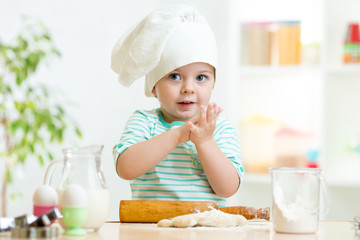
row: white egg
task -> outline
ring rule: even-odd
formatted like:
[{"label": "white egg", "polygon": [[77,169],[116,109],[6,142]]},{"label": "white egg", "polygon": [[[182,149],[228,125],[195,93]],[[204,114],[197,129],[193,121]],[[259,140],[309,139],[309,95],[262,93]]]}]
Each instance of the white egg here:
[{"label": "white egg", "polygon": [[57,205],[58,203],[58,196],[55,190],[55,189],[48,185],[43,185],[39,187],[38,187],[34,193],[33,198],[33,203],[34,205],[43,206],[50,206]]},{"label": "white egg", "polygon": [[60,203],[61,206],[87,206],[87,202],[88,202],[87,198],[87,194],[85,190],[79,185],[75,184],[71,184],[71,185],[67,187],[63,193]]}]

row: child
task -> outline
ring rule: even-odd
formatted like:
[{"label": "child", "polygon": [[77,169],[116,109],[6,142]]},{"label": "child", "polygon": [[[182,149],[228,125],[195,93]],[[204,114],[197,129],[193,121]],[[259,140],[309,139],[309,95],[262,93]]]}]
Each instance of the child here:
[{"label": "child", "polygon": [[213,34],[205,19],[192,7],[184,5],[172,5],[167,8],[156,10],[139,23],[115,44],[112,54],[111,68],[118,74],[118,79],[123,85],[128,86],[134,81],[145,75],[145,94],[149,97],[156,97],[160,104],[160,108],[148,111],[142,110],[135,111],[128,121],[119,143],[115,146],[113,152],[118,175],[124,179],[131,180],[132,199],[153,200],[208,200],[216,202],[220,206],[225,206],[225,198],[234,194],[238,189],[244,170],[240,160],[240,149],[235,131],[227,119],[219,116],[222,109],[214,103],[209,103],[215,80],[215,72],[217,56],[216,42]]}]

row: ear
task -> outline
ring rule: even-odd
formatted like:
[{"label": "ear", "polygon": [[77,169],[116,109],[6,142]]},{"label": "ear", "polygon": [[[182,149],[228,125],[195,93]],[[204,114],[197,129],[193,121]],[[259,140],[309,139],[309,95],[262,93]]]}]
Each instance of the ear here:
[{"label": "ear", "polygon": [[154,86],[152,90],[152,94],[153,94],[155,98],[157,98],[155,86]]},{"label": "ear", "polygon": [[217,68],[213,67],[214,77],[214,82],[213,89],[215,87],[216,79],[216,69]]}]

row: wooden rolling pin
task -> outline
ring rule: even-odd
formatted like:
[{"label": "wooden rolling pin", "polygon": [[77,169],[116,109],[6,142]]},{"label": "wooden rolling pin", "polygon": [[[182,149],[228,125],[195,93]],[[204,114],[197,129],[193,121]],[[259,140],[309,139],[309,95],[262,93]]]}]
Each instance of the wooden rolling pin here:
[{"label": "wooden rolling pin", "polygon": [[241,214],[247,219],[255,219],[253,218],[269,220],[270,216],[270,211],[269,207],[263,208],[258,208],[241,206],[225,207],[218,207],[214,202],[208,201],[171,201],[149,200],[120,200],[119,214],[120,222],[145,223],[156,223],[161,220],[171,218],[182,215],[206,211],[213,209],[217,209],[230,214]]}]

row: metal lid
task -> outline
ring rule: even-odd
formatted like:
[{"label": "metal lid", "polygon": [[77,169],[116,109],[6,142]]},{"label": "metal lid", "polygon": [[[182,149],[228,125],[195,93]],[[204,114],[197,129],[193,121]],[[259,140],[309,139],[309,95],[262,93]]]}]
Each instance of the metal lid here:
[{"label": "metal lid", "polygon": [[11,237],[14,238],[55,238],[58,236],[59,232],[58,227],[16,227],[11,229]]}]

